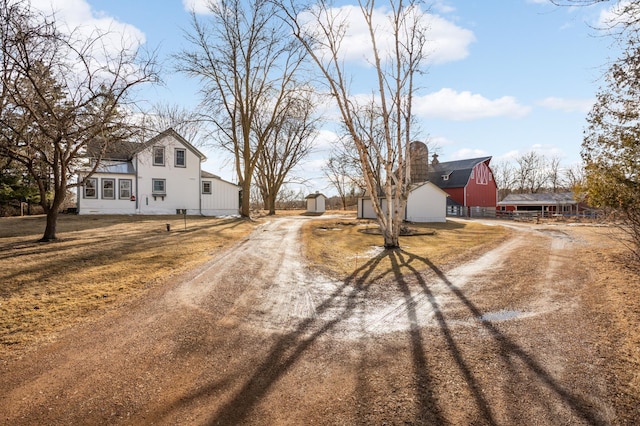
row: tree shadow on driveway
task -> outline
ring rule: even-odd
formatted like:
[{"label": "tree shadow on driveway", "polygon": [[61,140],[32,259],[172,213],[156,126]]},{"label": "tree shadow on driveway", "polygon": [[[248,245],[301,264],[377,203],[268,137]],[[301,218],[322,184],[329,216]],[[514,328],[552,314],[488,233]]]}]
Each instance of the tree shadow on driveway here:
[{"label": "tree shadow on driveway", "polygon": [[[475,377],[473,369],[465,357],[461,348],[454,337],[454,331],[447,321],[443,310],[420,270],[426,265],[468,311],[469,316],[478,320],[483,317],[483,313],[448,276],[428,259],[408,252],[401,249],[387,252],[391,261],[394,278],[399,290],[408,302],[412,299],[409,280],[417,282],[421,290],[426,296],[433,309],[434,315],[441,334],[445,340],[448,350],[473,397],[474,402],[483,423],[490,424],[499,424],[498,417],[492,407],[492,402],[484,391],[479,379]],[[509,368],[511,374],[518,375],[513,359],[517,360],[526,368],[524,374],[536,376],[537,380],[561,406],[567,407],[576,418],[587,424],[608,424],[593,407],[591,403],[571,392],[550,374],[533,355],[528,353],[511,338],[489,321],[477,321],[488,334],[497,348],[497,354]],[[407,313],[412,324],[409,333],[411,337],[415,374],[420,381],[425,374],[424,345],[421,328],[417,324],[417,315],[411,303],[407,303],[408,308]],[[554,418],[557,414],[553,404],[540,403],[549,407],[549,418]],[[513,409],[518,410],[517,404]],[[403,270],[411,274],[402,273]]]},{"label": "tree shadow on driveway", "polygon": [[[453,374],[460,377],[471,399],[466,405],[472,407],[469,417],[475,424],[505,424],[505,414],[494,407],[499,403],[493,393],[487,391],[486,377],[480,377],[473,360],[469,359],[468,348],[462,347],[457,338],[454,324],[446,317],[444,308],[434,290],[437,284],[445,287],[456,302],[468,312],[468,316],[477,319],[477,327],[489,337],[490,357],[508,370],[500,377],[496,377],[495,385],[504,384],[507,393],[515,383],[504,383],[505,373],[515,378],[534,378],[534,384],[526,384],[525,389],[533,391],[529,397],[539,398],[534,408],[547,419],[556,419],[561,422],[588,424],[608,424],[589,402],[572,391],[543,366],[534,354],[528,352],[491,322],[479,320],[484,314],[457,285],[455,281],[426,258],[399,249],[385,251],[360,267],[316,307],[316,316],[303,319],[293,330],[277,337],[261,360],[252,366],[253,372],[227,400],[208,419],[207,424],[237,425],[250,423],[255,409],[275,386],[304,356],[318,339],[329,336],[343,322],[357,317],[361,311],[360,304],[366,303],[371,284],[385,278],[394,282],[400,296],[404,301],[409,327],[405,330],[410,352],[413,400],[411,424],[429,424],[438,425],[451,423],[445,405],[451,403],[440,396],[442,371],[433,369],[433,356],[442,356],[451,361]],[[417,296],[424,296],[433,313],[435,324],[431,327],[443,340],[446,352],[431,354],[429,335],[421,324],[420,314],[414,303]],[[205,384],[164,409],[164,415],[168,415],[184,403],[205,398],[221,389],[231,389],[235,380],[230,376]],[[356,400],[366,405],[368,396],[364,376],[361,372],[360,383],[354,391]],[[514,412],[532,407],[518,406],[518,398],[528,396],[513,394],[508,402],[513,404]],[[390,270],[381,272],[377,269],[382,260],[387,258],[391,262]],[[342,310],[323,320],[322,314],[338,307]],[[518,413],[513,413],[507,422],[517,423],[521,418]],[[434,275],[437,283],[427,282],[427,278]],[[530,413],[531,417],[523,417],[532,421],[536,416]],[[434,274],[424,273],[425,267]]]}]

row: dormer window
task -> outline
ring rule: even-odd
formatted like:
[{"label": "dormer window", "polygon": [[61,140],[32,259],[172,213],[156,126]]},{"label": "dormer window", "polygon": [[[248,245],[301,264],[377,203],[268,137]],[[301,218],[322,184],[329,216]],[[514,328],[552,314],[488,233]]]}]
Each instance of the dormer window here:
[{"label": "dormer window", "polygon": [[449,174],[445,174],[441,176],[444,181],[448,181],[451,174],[452,173],[447,173]]},{"label": "dormer window", "polygon": [[165,164],[165,151],[164,147],[158,146],[154,147],[153,148],[153,165],[156,166],[164,166]]}]

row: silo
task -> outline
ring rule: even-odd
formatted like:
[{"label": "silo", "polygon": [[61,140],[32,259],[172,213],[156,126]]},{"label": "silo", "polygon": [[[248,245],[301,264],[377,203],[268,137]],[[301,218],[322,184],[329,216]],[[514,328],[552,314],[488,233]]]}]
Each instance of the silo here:
[{"label": "silo", "polygon": [[428,180],[428,149],[425,143],[419,141],[415,141],[410,143],[411,169],[411,182],[414,183],[424,182]]}]

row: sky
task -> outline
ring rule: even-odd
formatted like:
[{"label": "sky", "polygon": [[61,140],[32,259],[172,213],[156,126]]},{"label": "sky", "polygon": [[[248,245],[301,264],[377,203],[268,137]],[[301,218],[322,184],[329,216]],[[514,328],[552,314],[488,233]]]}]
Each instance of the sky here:
[{"label": "sky", "polygon": [[[565,168],[578,163],[586,116],[593,103],[607,64],[616,54],[610,38],[602,36],[594,27],[599,27],[613,1],[589,7],[559,7],[546,0],[437,0],[430,3],[424,17],[430,24],[430,50],[415,98],[414,109],[420,130],[419,140],[427,141],[432,151],[438,153],[440,162],[491,155],[492,163],[510,161],[527,152],[535,151],[548,157],[558,157]],[[146,104],[163,103],[195,108],[199,102],[197,81],[175,72],[171,56],[185,47],[184,32],[190,29],[190,10],[200,13],[207,11],[202,0],[31,0],[33,5],[42,9],[55,9],[58,19],[72,26],[109,28],[139,42],[141,47],[155,51],[163,65],[163,86],[145,89],[140,95]],[[316,142],[316,152],[293,173],[309,180],[304,190],[321,191],[329,195],[334,192],[323,178],[322,165],[331,154],[330,141],[336,137],[334,123],[326,123]],[[354,48],[344,56],[358,83],[352,91],[370,92],[371,72],[356,41],[346,44]],[[231,162],[220,152],[210,148],[202,148],[208,159],[202,168],[232,182],[237,182]],[[354,18],[352,38],[356,40],[362,27]],[[340,4],[346,10],[358,3],[341,0]]]}]

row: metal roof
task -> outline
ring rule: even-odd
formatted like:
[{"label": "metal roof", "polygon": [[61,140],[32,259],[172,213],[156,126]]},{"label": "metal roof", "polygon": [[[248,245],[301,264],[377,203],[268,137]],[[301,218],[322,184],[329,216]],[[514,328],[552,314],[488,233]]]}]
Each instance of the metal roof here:
[{"label": "metal roof", "polygon": [[516,194],[509,194],[501,201],[496,204],[498,205],[571,205],[579,203],[574,198],[574,194],[571,192],[565,192],[561,193],[538,193]]}]

